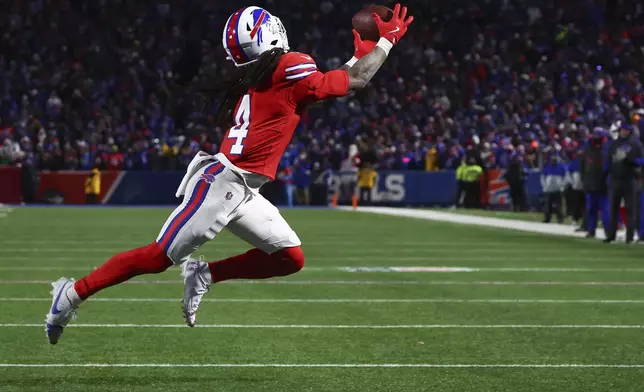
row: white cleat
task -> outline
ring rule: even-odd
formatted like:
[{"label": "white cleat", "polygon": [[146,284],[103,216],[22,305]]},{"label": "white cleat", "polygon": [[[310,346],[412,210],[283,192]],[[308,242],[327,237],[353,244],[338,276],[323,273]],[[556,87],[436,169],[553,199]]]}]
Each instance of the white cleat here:
[{"label": "white cleat", "polygon": [[182,308],[186,324],[190,327],[194,327],[196,322],[196,314],[203,296],[208,292],[212,283],[212,280],[208,264],[199,260],[192,260],[182,264],[182,275],[184,279],[184,294],[182,304]]},{"label": "white cleat", "polygon": [[51,293],[53,297],[52,305],[49,312],[46,317],[46,321],[45,330],[50,344],[56,344],[58,341],[69,321],[75,318],[77,306],[74,305],[70,296],[69,289],[74,287],[74,280],[67,278],[62,278],[52,283],[53,289]]}]

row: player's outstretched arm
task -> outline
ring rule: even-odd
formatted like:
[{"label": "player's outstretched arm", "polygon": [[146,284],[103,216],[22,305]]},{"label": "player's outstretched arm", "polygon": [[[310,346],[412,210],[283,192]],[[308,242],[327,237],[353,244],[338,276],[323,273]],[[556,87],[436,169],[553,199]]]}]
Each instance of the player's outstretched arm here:
[{"label": "player's outstretched arm", "polygon": [[352,31],[354,38],[354,56],[346,63],[340,67],[340,70],[348,71],[357,61],[368,54],[373,51],[377,43],[372,41],[367,40],[363,40],[357,30],[353,29]]},{"label": "player's outstretched arm", "polygon": [[352,91],[359,90],[365,87],[382,65],[386,59],[388,54],[383,48],[376,46],[371,52],[360,59],[350,68],[347,70],[349,77],[349,90]]},{"label": "player's outstretched arm", "polygon": [[[407,17],[407,7],[402,7],[397,3],[393,11],[393,16],[388,22],[384,22],[377,14],[371,14],[378,27],[381,38],[375,46],[373,50],[358,60],[352,65],[347,63],[349,79],[349,90],[354,91],[364,88],[383,64],[393,46],[398,43],[407,31],[408,27],[415,19],[411,16]],[[354,38],[361,42],[358,34],[354,30]]]}]

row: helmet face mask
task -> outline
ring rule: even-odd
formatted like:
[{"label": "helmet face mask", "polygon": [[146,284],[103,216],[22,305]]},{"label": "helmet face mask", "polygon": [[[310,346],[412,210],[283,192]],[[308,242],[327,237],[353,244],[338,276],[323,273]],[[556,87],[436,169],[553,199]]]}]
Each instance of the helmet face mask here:
[{"label": "helmet face mask", "polygon": [[288,52],[289,48],[287,33],[280,19],[272,15],[267,11],[259,7],[252,6],[240,9],[230,16],[223,31],[222,43],[228,55],[227,59],[232,60],[237,67],[245,66],[254,62],[265,52],[276,48],[280,48]]}]

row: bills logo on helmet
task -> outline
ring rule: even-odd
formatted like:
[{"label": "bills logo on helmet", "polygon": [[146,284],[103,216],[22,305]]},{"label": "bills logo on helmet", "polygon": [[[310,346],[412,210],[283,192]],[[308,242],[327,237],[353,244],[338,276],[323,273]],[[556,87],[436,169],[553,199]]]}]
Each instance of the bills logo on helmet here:
[{"label": "bills logo on helmet", "polygon": [[203,180],[210,184],[212,184],[215,180],[215,175],[211,174],[202,173],[200,177],[200,180]]},{"label": "bills logo on helmet", "polygon": [[280,48],[285,51],[289,51],[288,38],[285,29],[279,18],[262,8],[254,6],[250,6],[241,9],[232,14],[226,23],[223,33],[222,43],[227,53],[229,59],[233,61],[238,67],[247,65],[255,61],[265,52],[275,48]]},{"label": "bills logo on helmet", "polygon": [[262,25],[269,20],[270,16],[265,10],[261,9],[255,9],[252,13],[254,25],[250,33],[250,38],[254,40],[257,36],[257,44],[261,45],[263,41],[262,36],[263,36],[262,31]]}]

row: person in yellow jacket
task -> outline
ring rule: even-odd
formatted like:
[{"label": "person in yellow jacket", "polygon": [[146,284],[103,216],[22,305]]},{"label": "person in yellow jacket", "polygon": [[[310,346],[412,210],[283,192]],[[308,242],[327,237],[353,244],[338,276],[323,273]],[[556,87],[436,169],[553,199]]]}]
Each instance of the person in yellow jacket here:
[{"label": "person in yellow jacket", "polygon": [[477,165],[474,157],[470,157],[462,163],[457,170],[457,179],[459,184],[458,203],[466,208],[480,208],[480,179],[483,173],[481,166]]},{"label": "person in yellow jacket", "polygon": [[98,204],[99,200],[101,185],[101,173],[98,168],[94,168],[90,173],[87,178],[85,184],[86,204]]},{"label": "person in yellow jacket", "polygon": [[438,153],[436,148],[434,147],[433,147],[429,149],[425,155],[425,171],[430,172],[434,172],[439,170],[438,167]]},{"label": "person in yellow jacket", "polygon": [[359,170],[357,177],[357,183],[359,191],[360,198],[361,204],[367,205],[371,203],[371,192],[374,187],[377,176],[377,172],[373,168],[370,163],[365,162]]}]

